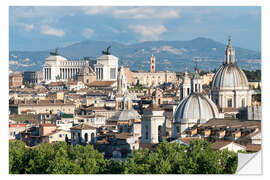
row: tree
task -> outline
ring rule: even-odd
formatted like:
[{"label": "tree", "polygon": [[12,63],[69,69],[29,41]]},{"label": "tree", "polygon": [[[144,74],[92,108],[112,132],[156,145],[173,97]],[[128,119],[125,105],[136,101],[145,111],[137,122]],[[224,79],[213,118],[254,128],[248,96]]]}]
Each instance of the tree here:
[{"label": "tree", "polygon": [[12,174],[21,174],[25,173],[25,167],[27,166],[29,158],[29,152],[30,152],[29,148],[27,148],[25,143],[21,141],[15,140],[10,140],[9,143],[9,173]]},{"label": "tree", "polygon": [[173,143],[163,142],[151,150],[146,148],[137,150],[133,152],[126,162],[104,159],[103,154],[94,149],[92,145],[83,146],[79,145],[74,146],[70,145],[65,142],[51,144],[45,143],[33,148],[27,148],[22,141],[16,140],[11,140],[9,144],[9,172],[13,174],[23,174],[27,173],[32,174],[224,174],[231,174],[235,172],[237,167],[237,154],[228,150],[220,151],[214,151],[211,147],[209,142],[202,140],[191,140],[189,146],[177,143]]}]

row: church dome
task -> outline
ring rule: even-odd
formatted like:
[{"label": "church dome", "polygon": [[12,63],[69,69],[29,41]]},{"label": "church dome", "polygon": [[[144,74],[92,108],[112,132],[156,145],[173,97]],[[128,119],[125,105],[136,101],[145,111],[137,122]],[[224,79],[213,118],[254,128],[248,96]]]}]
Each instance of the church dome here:
[{"label": "church dome", "polygon": [[231,39],[229,39],[227,47],[225,51],[225,60],[223,64],[218,70],[215,74],[215,75],[212,82],[212,90],[249,90],[248,81],[244,73],[238,66],[235,59],[235,50],[232,48],[231,43]]},{"label": "church dome", "polygon": [[174,116],[174,121],[178,123],[184,124],[195,123],[203,123],[213,118],[220,118],[220,115],[216,106],[207,96],[202,94],[203,93],[192,93],[191,95],[183,99],[177,107]]},{"label": "church dome", "polygon": [[116,112],[116,114],[111,117],[110,120],[118,121],[133,120],[140,119],[140,117],[141,117],[137,111],[133,109],[128,109],[130,110],[124,110]]},{"label": "church dome", "polygon": [[220,90],[225,89],[249,89],[248,82],[248,81],[244,73],[238,66],[236,63],[231,63],[233,64],[223,64],[218,70],[215,74],[212,84],[212,89],[216,89]]}]

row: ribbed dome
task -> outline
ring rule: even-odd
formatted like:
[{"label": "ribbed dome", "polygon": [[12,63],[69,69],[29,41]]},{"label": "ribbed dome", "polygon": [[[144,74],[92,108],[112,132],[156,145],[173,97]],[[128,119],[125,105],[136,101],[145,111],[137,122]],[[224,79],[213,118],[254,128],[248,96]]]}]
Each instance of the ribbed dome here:
[{"label": "ribbed dome", "polygon": [[178,106],[177,107],[174,116],[174,121],[182,124],[189,123],[203,123],[207,121],[212,118],[217,118],[221,117],[216,106],[208,97],[203,95],[200,93],[192,93],[191,95],[182,100]]},{"label": "ribbed dome", "polygon": [[117,113],[110,118],[110,120],[130,120],[135,119],[133,120],[140,119],[141,116],[139,114],[136,110],[132,109],[128,110],[125,110],[117,112]]},{"label": "ribbed dome", "polygon": [[216,89],[220,90],[225,89],[249,89],[248,82],[248,81],[244,73],[238,66],[236,63],[232,63],[230,64],[223,64],[218,70],[215,74],[212,84],[212,89]]}]

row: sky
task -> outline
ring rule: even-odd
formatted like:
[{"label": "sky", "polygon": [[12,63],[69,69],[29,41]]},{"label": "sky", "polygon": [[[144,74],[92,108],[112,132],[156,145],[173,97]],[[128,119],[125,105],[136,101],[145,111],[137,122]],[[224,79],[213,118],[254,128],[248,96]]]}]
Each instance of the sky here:
[{"label": "sky", "polygon": [[53,49],[56,47],[64,47],[85,40],[114,41],[126,44],[137,43],[145,41],[153,41],[164,40],[168,41],[179,40],[191,40],[198,37],[206,37],[223,43],[227,42],[228,36],[232,37],[234,45],[252,50],[261,51],[261,8],[258,6],[228,6],[226,7],[218,6],[118,6],[23,6],[9,6],[9,50],[33,51]]}]

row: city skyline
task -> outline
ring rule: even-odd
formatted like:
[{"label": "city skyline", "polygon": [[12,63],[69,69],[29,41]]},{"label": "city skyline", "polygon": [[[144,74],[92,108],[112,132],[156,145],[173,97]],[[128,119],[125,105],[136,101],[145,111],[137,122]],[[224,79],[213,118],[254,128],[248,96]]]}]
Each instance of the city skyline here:
[{"label": "city skyline", "polygon": [[9,32],[10,50],[16,50],[33,51],[50,49],[53,47],[64,47],[80,41],[89,40],[114,41],[127,44],[149,41],[166,40],[164,41],[181,40],[190,40],[199,37],[204,37],[213,39],[220,42],[225,42],[230,34],[235,40],[234,45],[257,51],[261,50],[261,7],[236,7],[208,6],[204,7],[200,6],[189,7],[173,6],[168,7],[150,6],[137,6],[133,7],[119,6],[78,6],[74,7],[70,6],[64,7],[47,6],[43,7],[39,6],[29,7],[10,6],[9,11]]}]

